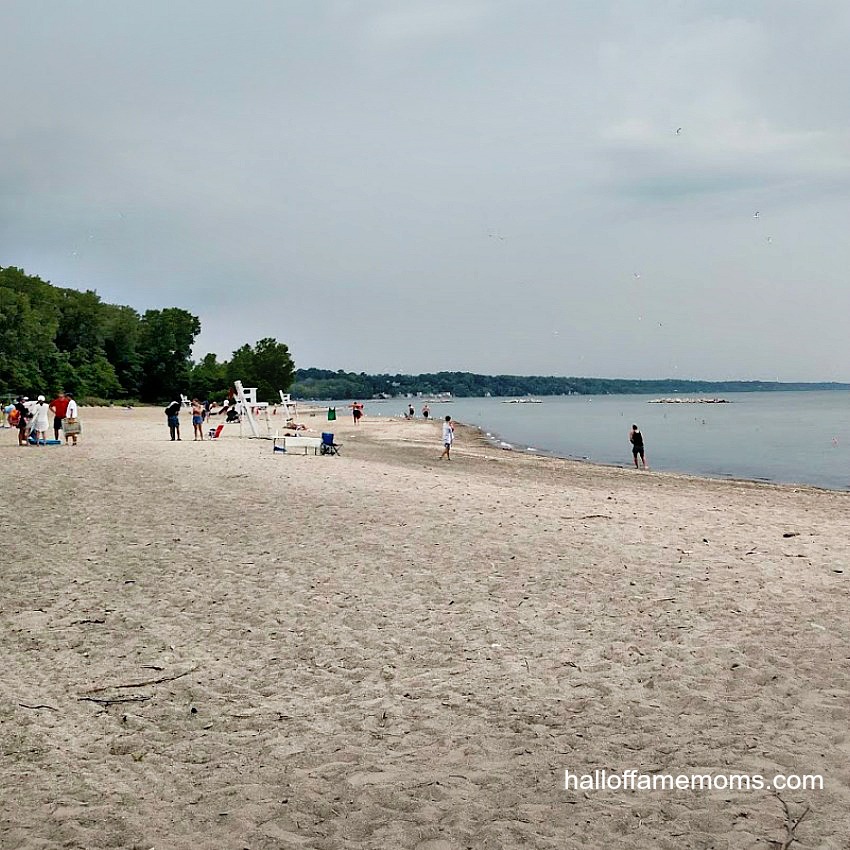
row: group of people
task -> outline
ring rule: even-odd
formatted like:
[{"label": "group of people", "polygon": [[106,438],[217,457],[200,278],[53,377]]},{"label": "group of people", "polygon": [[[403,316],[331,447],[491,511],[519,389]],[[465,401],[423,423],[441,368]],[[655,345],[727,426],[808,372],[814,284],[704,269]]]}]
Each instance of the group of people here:
[{"label": "group of people", "polygon": [[[65,443],[76,446],[79,432],[78,407],[72,393],[60,390],[55,398],[48,403],[42,394],[33,401],[25,396],[18,396],[15,401],[3,409],[8,426],[18,430],[18,445],[47,445],[51,413],[53,417],[54,443],[58,443],[61,431],[64,435]],[[194,441],[204,441],[204,423],[209,416],[226,414],[226,422],[239,421],[237,406],[230,397],[220,409],[214,411],[210,402],[193,398],[190,402]],[[629,434],[635,468],[647,468],[643,436],[637,424],[633,424]],[[179,415],[183,405],[182,401],[173,400],[165,409],[171,441],[181,441]],[[450,416],[446,415],[443,423],[442,432],[443,451],[439,458],[450,460],[450,454],[454,439],[454,424]],[[360,401],[350,404],[355,425],[359,424],[365,407]],[[415,419],[415,409],[410,403],[404,418]],[[421,411],[423,418],[428,419],[430,415],[429,405],[424,404]],[[287,422],[287,427],[294,429],[300,428],[293,422]]]},{"label": "group of people", "polygon": [[[236,398],[235,392],[231,389],[229,395],[221,404],[208,400],[201,401],[197,398],[189,400],[184,396],[179,400],[175,399],[164,408],[170,435],[171,441],[182,441],[180,430],[180,413],[184,406],[189,408],[191,412],[194,441],[203,441],[205,424],[211,417],[225,416],[219,427],[226,423],[238,423],[242,421],[242,413],[245,409]],[[305,430],[306,426],[296,423],[290,413],[290,406],[284,405],[287,415],[285,428],[295,431]],[[362,415],[363,405],[357,402],[359,411],[355,417],[356,423]],[[259,405],[251,408],[256,416],[261,408]],[[210,436],[215,436],[216,428],[210,427]],[[271,412],[277,415],[278,409],[276,404]]]},{"label": "group of people", "polygon": [[[227,403],[219,410],[211,410],[211,404],[195,398],[190,402],[192,418],[194,441],[204,441],[203,427],[208,416],[227,414],[227,421],[238,421],[238,413],[236,404]],[[629,434],[635,468],[647,468],[643,436],[637,424],[633,424]],[[74,404],[74,416],[76,416],[76,405],[70,395],[61,392],[48,408],[55,414],[54,425],[57,439],[62,420],[66,416],[69,404]],[[165,409],[171,440],[181,441],[179,416],[183,403],[175,399]],[[454,424],[450,415],[446,415],[442,427],[442,438],[443,450],[439,458],[450,460],[451,449],[454,441]],[[363,416],[364,406],[360,401],[354,401],[351,406],[354,424],[358,425]],[[32,415],[34,420],[43,425],[42,434],[47,425],[46,413],[42,414],[39,407],[37,413]],[[410,404],[404,418],[412,420],[415,416],[414,406]],[[429,405],[425,404],[422,409],[422,416],[427,420],[430,415]],[[287,428],[298,429],[297,424],[287,422]],[[39,396],[36,406],[43,404],[45,397]],[[38,426],[34,425],[33,430],[39,431]],[[76,433],[72,437],[76,445]]]},{"label": "group of people", "polygon": [[[194,397],[190,402],[193,430],[193,440],[198,441],[204,441],[203,429],[205,420],[208,416],[217,414],[210,412],[210,405],[209,401],[203,402]],[[164,409],[168,424],[171,441],[182,441],[180,433],[180,420],[179,415],[183,405],[183,401],[173,400]],[[232,412],[236,412],[235,405]]]},{"label": "group of people", "polygon": [[[411,420],[415,418],[415,410],[413,405],[409,403],[407,413],[405,413],[405,418]],[[421,414],[423,418],[428,419],[430,415],[430,409],[428,404],[424,404],[421,410]]]},{"label": "group of people", "polygon": [[80,430],[78,418],[78,406],[71,393],[60,390],[56,398],[48,403],[44,395],[39,395],[34,401],[25,396],[18,396],[15,401],[4,408],[8,426],[18,429],[18,446],[36,445],[41,446],[47,445],[51,414],[53,419],[54,444],[59,444],[60,432],[64,433],[65,442],[76,446]]}]

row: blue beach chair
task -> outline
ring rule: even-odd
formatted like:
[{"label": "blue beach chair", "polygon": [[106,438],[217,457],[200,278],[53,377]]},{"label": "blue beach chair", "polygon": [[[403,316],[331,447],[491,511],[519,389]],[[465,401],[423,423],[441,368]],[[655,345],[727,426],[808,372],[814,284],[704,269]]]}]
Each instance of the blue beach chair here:
[{"label": "blue beach chair", "polygon": [[334,441],[334,434],[323,432],[322,435],[322,443],[320,449],[320,455],[339,455],[339,449],[341,448],[341,444],[336,444]]}]

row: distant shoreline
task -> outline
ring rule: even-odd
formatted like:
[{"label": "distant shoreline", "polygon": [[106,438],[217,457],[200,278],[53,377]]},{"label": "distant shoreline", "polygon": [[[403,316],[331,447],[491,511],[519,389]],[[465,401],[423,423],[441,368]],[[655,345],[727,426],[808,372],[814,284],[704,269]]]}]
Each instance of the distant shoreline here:
[{"label": "distant shoreline", "polygon": [[715,381],[671,378],[652,379],[603,378],[547,375],[489,375],[467,372],[442,372],[418,374],[359,374],[310,368],[296,370],[290,391],[293,397],[323,400],[358,397],[362,400],[423,399],[437,397],[473,398],[478,397],[508,398],[577,395],[647,394],[665,396],[684,394],[689,395],[715,396],[731,392],[850,391],[850,382],[824,381],[782,382],[778,381],[738,380]]}]

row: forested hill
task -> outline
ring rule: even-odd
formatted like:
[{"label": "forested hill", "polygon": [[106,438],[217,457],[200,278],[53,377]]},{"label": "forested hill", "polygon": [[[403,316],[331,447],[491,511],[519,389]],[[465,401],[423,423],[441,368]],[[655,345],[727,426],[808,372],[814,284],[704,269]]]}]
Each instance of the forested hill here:
[{"label": "forested hill", "polygon": [[456,397],[479,397],[487,395],[509,397],[575,394],[588,395],[638,393],[662,395],[683,394],[718,395],[726,392],[753,391],[850,389],[850,384],[829,382],[815,383],[790,383],[755,381],[691,381],[671,379],[643,380],[542,376],[483,375],[465,372],[443,372],[414,375],[369,374],[312,369],[297,369],[291,391],[296,398],[322,399],[373,398],[422,393],[427,396],[448,393]]},{"label": "forested hill", "polygon": [[192,348],[201,327],[199,319],[184,309],[173,307],[148,310],[141,314],[131,307],[104,303],[95,292],[58,287],[13,267],[0,267],[0,395],[49,395],[61,388],[75,393],[84,403],[122,399],[159,402],[175,398],[181,393],[203,399],[224,397],[235,379],[258,388],[260,399],[274,399],[291,384],[294,367],[286,345],[269,338],[238,348],[229,361],[219,362],[212,353],[195,363],[191,358]]}]

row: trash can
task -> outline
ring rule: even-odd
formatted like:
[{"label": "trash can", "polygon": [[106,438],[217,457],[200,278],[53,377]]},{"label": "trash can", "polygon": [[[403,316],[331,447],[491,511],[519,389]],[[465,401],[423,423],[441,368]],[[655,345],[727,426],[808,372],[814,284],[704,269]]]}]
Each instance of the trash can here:
[{"label": "trash can", "polygon": [[336,409],[334,408],[328,408],[327,417],[328,421],[332,421],[336,420]]}]

